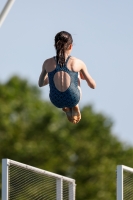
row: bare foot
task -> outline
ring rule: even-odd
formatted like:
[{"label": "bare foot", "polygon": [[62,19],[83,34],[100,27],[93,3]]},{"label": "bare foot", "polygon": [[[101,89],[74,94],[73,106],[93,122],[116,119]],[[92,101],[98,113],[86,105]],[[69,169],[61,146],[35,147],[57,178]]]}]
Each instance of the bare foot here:
[{"label": "bare foot", "polygon": [[68,120],[74,124],[77,124],[80,120],[81,119],[81,115],[80,110],[78,105],[76,105],[76,106],[72,108],[70,108],[66,107],[61,109],[66,113]]},{"label": "bare foot", "polygon": [[81,115],[80,110],[78,105],[76,105],[76,106],[72,108],[72,123],[76,124],[77,123],[80,121],[81,117]]},{"label": "bare foot", "polygon": [[66,114],[69,121],[72,122],[72,109],[67,107],[61,109],[66,113]]}]

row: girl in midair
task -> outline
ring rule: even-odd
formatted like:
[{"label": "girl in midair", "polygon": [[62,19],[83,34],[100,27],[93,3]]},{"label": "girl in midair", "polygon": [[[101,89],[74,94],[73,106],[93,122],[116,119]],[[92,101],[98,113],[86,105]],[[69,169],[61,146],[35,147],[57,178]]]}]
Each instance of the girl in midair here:
[{"label": "girl in midair", "polygon": [[75,124],[79,122],[81,118],[81,115],[79,107],[79,103],[81,96],[80,79],[86,80],[86,81],[89,87],[93,89],[97,86],[95,82],[88,72],[87,68],[83,61],[80,60],[72,56],[70,56],[72,50],[73,44],[73,40],[71,34],[65,31],[60,31],[62,32],[57,33],[55,37],[55,44],[56,56],[48,59],[44,61],[38,83],[40,88],[41,87],[49,84],[50,89],[50,93],[49,96],[51,101],[56,107],[61,108],[66,114],[69,121]]}]

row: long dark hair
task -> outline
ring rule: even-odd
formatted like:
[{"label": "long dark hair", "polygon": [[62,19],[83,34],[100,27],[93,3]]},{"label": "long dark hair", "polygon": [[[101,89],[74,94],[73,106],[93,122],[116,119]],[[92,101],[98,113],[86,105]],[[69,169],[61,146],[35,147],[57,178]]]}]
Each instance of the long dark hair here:
[{"label": "long dark hair", "polygon": [[55,37],[55,41],[56,57],[57,63],[62,66],[65,64],[65,52],[69,46],[69,45],[73,43],[73,40],[71,34],[65,31],[60,31],[62,32],[57,33]]}]

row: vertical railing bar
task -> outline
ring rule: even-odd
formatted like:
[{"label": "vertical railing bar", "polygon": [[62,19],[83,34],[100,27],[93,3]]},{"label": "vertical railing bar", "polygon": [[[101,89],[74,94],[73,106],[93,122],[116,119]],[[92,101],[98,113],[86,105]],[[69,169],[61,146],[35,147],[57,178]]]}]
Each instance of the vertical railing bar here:
[{"label": "vertical railing bar", "polygon": [[2,200],[8,200],[8,192],[9,194],[8,189],[8,178],[9,180],[8,173],[8,164],[9,160],[7,159],[2,159]]},{"label": "vertical railing bar", "polygon": [[57,178],[56,181],[56,200],[63,200],[63,182],[62,178]]},{"label": "vertical railing bar", "polygon": [[76,188],[75,182],[69,182],[69,200],[75,200],[75,186]]},{"label": "vertical railing bar", "polygon": [[117,200],[123,200],[123,166],[122,165],[118,165],[117,168]]}]

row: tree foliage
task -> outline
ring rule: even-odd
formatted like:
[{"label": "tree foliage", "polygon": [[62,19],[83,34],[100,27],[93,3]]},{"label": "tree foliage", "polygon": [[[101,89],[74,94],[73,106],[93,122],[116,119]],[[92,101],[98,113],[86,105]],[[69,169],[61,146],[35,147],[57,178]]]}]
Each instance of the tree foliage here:
[{"label": "tree foliage", "polygon": [[112,122],[109,117],[106,116],[101,113],[95,113],[92,106],[87,106],[82,109],[82,119],[76,126],[67,121],[65,114],[61,111],[53,106],[50,102],[44,101],[41,96],[40,90],[35,86],[29,84],[27,80],[23,80],[16,76],[14,76],[6,84],[0,84],[0,103],[1,107],[0,112],[0,159],[7,158],[14,160],[56,173],[76,179],[77,188],[76,191],[76,199],[79,200],[111,200],[116,199],[116,165],[122,164],[133,167],[131,159],[133,155],[133,148],[122,143],[117,137],[112,134]]}]

